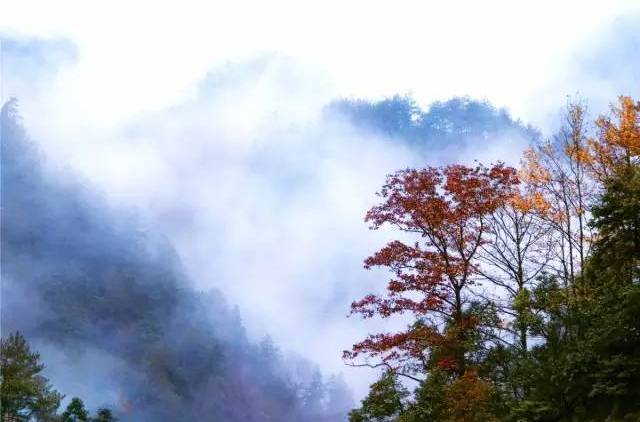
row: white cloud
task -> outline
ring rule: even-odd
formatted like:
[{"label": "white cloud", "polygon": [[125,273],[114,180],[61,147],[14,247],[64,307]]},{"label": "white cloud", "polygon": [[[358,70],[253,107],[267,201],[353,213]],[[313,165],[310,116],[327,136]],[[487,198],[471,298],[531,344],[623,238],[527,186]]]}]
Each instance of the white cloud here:
[{"label": "white cloud", "polygon": [[265,52],[290,56],[323,72],[334,82],[336,94],[374,97],[410,91],[423,103],[462,94],[488,98],[499,105],[508,105],[518,116],[532,112],[529,99],[555,75],[553,70],[577,43],[589,42],[589,35],[615,18],[640,8],[636,1],[611,1],[604,7],[599,1],[537,2],[472,1],[428,2],[420,1],[378,2],[350,1],[303,2],[295,1],[180,2],[118,1],[102,3],[75,1],[46,2],[26,0],[5,5],[0,16],[0,29],[30,35],[68,37],[79,46],[80,59],[76,67],[61,76],[56,91],[74,105],[76,110],[93,123],[123,119],[134,113],[160,109],[189,94],[188,87],[214,65],[248,59]]}]

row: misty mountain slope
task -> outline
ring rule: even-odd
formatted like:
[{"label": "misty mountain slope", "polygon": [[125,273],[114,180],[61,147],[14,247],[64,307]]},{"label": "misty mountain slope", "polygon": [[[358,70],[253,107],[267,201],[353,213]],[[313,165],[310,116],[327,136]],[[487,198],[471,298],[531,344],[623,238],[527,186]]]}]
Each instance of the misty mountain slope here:
[{"label": "misty mountain slope", "polygon": [[335,101],[326,107],[326,113],[343,117],[352,123],[365,129],[405,141],[423,153],[428,150],[461,145],[493,139],[511,137],[529,140],[539,137],[539,133],[535,128],[513,119],[505,109],[497,109],[488,102],[462,97],[453,98],[446,101],[432,103],[426,111],[419,107],[411,97],[398,95],[378,101],[372,101],[360,99],[344,99]]},{"label": "misty mountain slope", "polygon": [[[2,109],[2,198],[2,333],[20,330],[38,347],[52,375],[52,382],[66,395],[83,395],[90,406],[107,405],[113,407],[122,420],[167,420],[284,421],[305,419],[303,396],[305,380],[294,385],[275,346],[253,345],[248,342],[237,311],[230,309],[219,292],[197,293],[192,290],[173,247],[161,236],[140,228],[134,217],[107,207],[106,202],[76,182],[48,171],[37,149],[26,138],[13,100]],[[307,415],[309,420],[319,420],[325,415]],[[70,386],[81,386],[82,391],[69,391]]]}]

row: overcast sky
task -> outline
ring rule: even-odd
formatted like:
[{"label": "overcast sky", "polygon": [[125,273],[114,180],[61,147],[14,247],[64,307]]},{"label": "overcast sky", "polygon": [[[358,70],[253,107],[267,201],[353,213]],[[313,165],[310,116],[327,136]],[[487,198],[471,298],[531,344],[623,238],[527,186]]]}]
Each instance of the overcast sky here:
[{"label": "overcast sky", "polygon": [[410,92],[423,103],[456,95],[486,97],[496,104],[508,106],[516,115],[526,117],[541,112],[538,105],[530,103],[538,92],[562,74],[569,60],[584,47],[592,45],[595,33],[640,8],[638,1],[455,1],[441,2],[419,1],[237,1],[229,2],[165,1],[112,1],[108,2],[62,1],[50,2],[25,0],[5,4],[0,15],[0,28],[25,35],[56,36],[71,39],[79,49],[79,64],[65,77],[73,81],[73,88],[64,92],[90,119],[100,121],[126,117],[133,113],[165,106],[188,94],[188,88],[213,66],[252,58],[266,52],[289,56],[312,68],[327,80],[326,92],[336,95],[377,97],[390,94]]},{"label": "overcast sky", "polygon": [[[320,123],[317,117],[323,105],[337,96],[375,98],[408,92],[423,105],[464,94],[507,107],[513,115],[548,130],[567,96],[579,92],[600,110],[618,94],[639,94],[639,1],[469,1],[427,2],[323,1],[143,2],[34,1],[22,0],[0,6],[0,33],[10,38],[37,41],[23,54],[45,59],[11,61],[16,68],[4,69],[3,96],[19,96],[27,128],[57,164],[68,166],[102,191],[118,206],[134,209],[171,238],[199,288],[220,287],[232,303],[237,303],[252,334],[270,333],[279,344],[308,356],[333,371],[343,368],[339,353],[373,327],[345,317],[349,302],[383,282],[385,277],[363,271],[361,262],[390,235],[369,233],[362,219],[386,173],[404,166],[421,164],[405,147],[369,136],[336,122]],[[459,158],[513,159],[517,151],[500,140],[450,157],[432,157],[432,164]],[[361,393],[370,378],[352,382]]]}]

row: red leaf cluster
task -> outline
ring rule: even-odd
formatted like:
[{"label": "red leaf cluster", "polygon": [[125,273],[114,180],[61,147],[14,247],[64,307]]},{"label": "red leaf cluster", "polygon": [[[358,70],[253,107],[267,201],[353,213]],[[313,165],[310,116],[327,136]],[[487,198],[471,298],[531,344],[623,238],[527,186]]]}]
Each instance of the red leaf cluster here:
[{"label": "red leaf cluster", "polygon": [[367,318],[378,316],[385,318],[395,314],[411,313],[421,324],[404,332],[393,334],[376,334],[353,346],[352,352],[345,352],[345,358],[352,359],[362,354],[372,357],[381,357],[385,362],[412,359],[424,359],[424,351],[443,340],[436,325],[428,326],[423,323],[435,319],[459,321],[462,325],[465,287],[471,283],[475,265],[474,258],[477,250],[485,241],[484,236],[489,230],[486,218],[513,196],[518,180],[515,169],[498,164],[488,168],[483,166],[471,167],[453,165],[442,168],[428,167],[420,170],[406,169],[389,175],[379,194],[383,202],[371,208],[366,215],[366,220],[375,229],[388,224],[404,232],[415,233],[419,240],[412,245],[394,240],[364,261],[365,268],[386,267],[392,275],[384,295],[370,295],[352,303],[351,312]]}]

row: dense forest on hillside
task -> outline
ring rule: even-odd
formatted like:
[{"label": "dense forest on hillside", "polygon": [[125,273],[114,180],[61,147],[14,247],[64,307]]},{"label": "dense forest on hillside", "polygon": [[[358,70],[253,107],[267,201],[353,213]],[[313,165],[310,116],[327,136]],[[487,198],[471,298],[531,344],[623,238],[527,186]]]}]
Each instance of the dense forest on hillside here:
[{"label": "dense forest on hillside", "polygon": [[[268,338],[254,344],[247,339],[238,311],[229,306],[218,291],[194,292],[171,244],[156,231],[143,227],[134,215],[110,208],[105,200],[74,179],[51,169],[35,144],[28,139],[20,120],[15,99],[2,107],[1,195],[2,211],[2,354],[0,398],[3,420],[85,420],[82,399],[93,404],[90,413],[99,419],[98,406],[122,420],[177,421],[181,420],[272,421],[333,421],[342,419],[352,404],[350,392],[341,376],[323,376],[317,366],[298,356],[285,354]],[[56,380],[42,377],[44,364],[75,385],[83,387],[83,391],[55,391]],[[79,396],[86,390],[90,396],[71,401],[69,415],[59,411],[62,395]]]},{"label": "dense forest on hillside", "polygon": [[389,225],[405,238],[414,236],[414,242],[392,241],[365,260],[365,268],[384,267],[392,274],[384,293],[373,293],[352,303],[352,313],[367,318],[403,318],[410,321],[403,331],[372,334],[343,353],[349,365],[378,368],[381,375],[359,407],[350,413],[350,421],[640,421],[640,103],[623,95],[609,112],[592,123],[580,101],[568,105],[563,115],[563,124],[549,140],[536,140],[523,155],[520,170],[501,165],[469,167],[461,165],[402,170],[390,175],[379,193],[380,202],[372,207],[365,218],[374,230]]}]

